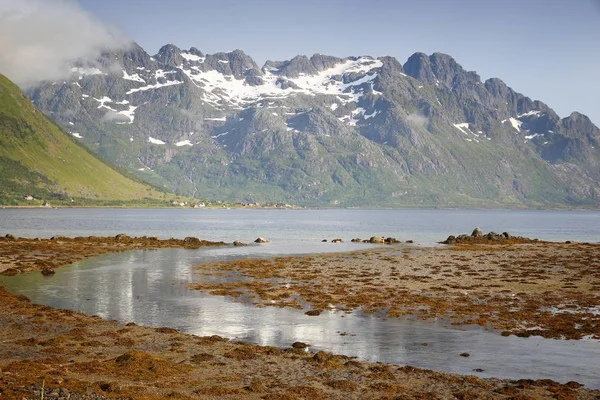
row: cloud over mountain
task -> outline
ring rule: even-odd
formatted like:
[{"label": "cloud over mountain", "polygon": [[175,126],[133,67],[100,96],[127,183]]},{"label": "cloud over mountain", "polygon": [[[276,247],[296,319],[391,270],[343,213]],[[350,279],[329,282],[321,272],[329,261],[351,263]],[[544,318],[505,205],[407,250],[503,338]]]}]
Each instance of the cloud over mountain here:
[{"label": "cloud over mountain", "polygon": [[0,71],[21,86],[27,86],[43,80],[54,80],[68,77],[70,68],[76,60],[92,60],[97,58],[104,49],[125,48],[129,43],[117,30],[104,24],[82,9],[76,2],[67,0],[0,0]]}]

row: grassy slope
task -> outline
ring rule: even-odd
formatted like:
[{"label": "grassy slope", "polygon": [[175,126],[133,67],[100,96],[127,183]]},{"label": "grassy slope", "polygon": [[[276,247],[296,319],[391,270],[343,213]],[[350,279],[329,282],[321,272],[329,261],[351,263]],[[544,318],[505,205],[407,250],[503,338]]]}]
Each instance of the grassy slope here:
[{"label": "grassy slope", "polygon": [[2,176],[0,180],[1,188],[0,197],[22,196],[27,193],[15,193],[21,190],[37,191],[45,197],[50,193],[61,193],[69,197],[97,200],[117,200],[134,201],[146,198],[163,199],[165,194],[145,184],[129,179],[98,159],[72,139],[39,111],[34,106],[18,87],[5,77],[0,74],[0,171]]}]

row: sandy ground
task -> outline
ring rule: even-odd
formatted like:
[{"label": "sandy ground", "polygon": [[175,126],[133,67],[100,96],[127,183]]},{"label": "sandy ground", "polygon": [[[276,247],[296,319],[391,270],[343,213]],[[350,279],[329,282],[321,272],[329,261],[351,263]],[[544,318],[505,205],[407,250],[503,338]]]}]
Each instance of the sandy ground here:
[{"label": "sandy ground", "polygon": [[[402,366],[357,361],[348,357],[321,352],[314,354],[306,351],[298,344],[285,349],[230,342],[220,337],[200,337],[182,334],[170,328],[146,327],[118,323],[70,311],[32,304],[22,296],[10,294],[0,287],[0,399],[40,399],[43,386],[45,399],[71,398],[202,399],[218,398],[279,399],[359,398],[372,399],[599,399],[600,391],[590,391],[573,382],[563,385],[547,380],[498,380],[448,374]],[[324,308],[332,304],[350,308],[360,306],[360,299],[350,297],[345,305],[335,293],[341,287],[337,282],[366,281],[354,284],[353,292],[358,293],[385,281],[387,286],[403,284],[407,293],[425,291],[423,285],[448,286],[445,294],[459,299],[461,291],[474,291],[475,274],[470,281],[461,281],[462,288],[451,289],[452,280],[434,281],[413,276],[447,274],[452,265],[472,269],[476,268],[492,269],[497,260],[513,260],[510,265],[517,264],[525,253],[538,260],[538,253],[571,255],[567,260],[595,255],[590,271],[580,278],[563,283],[556,264],[556,276],[548,281],[560,281],[561,291],[588,294],[597,290],[598,270],[597,247],[550,245],[542,248],[472,249],[407,249],[396,247],[358,253],[259,260],[212,264],[201,269],[202,273],[248,275],[247,283],[254,280],[251,269],[269,262],[278,267],[267,268],[275,276],[258,280],[272,280],[282,274],[294,290],[303,282],[320,282],[326,298],[318,301],[316,293],[311,301],[310,293],[297,289],[314,306]],[[114,244],[114,238],[95,238],[87,242],[83,238],[71,245],[76,240],[60,239],[61,245],[47,243],[41,247],[29,240],[0,240],[0,265],[5,269],[44,269],[50,264],[55,267],[100,252],[140,248],[136,241]],[[520,276],[504,284],[518,294],[523,283]],[[247,285],[243,290],[255,291],[258,301],[269,294]],[[504,289],[487,282],[486,291],[502,294]],[[84,248],[98,247],[82,254],[80,244]],[[497,281],[501,282],[505,274],[498,271]],[[584,271],[568,271],[575,277]],[[205,290],[234,290],[228,287]],[[106,248],[100,248],[100,242],[107,242]],[[404,308],[394,304],[390,310]],[[570,264],[559,268],[576,268]]]}]

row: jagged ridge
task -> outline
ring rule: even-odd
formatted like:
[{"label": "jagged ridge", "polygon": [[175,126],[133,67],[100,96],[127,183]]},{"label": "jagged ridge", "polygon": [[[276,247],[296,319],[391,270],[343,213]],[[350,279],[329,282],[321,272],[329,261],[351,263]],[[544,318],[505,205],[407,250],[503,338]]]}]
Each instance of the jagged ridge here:
[{"label": "jagged ridge", "polygon": [[261,68],[241,50],[210,55],[193,48],[186,51],[167,44],[152,58],[136,45],[124,52],[107,54],[92,68],[79,65],[71,81],[44,84],[29,93],[37,105],[67,129],[76,130],[82,141],[108,159],[151,180],[187,194],[220,196],[239,201],[286,201],[318,205],[421,206],[599,206],[599,132],[588,118],[576,112],[561,120],[546,104],[526,98],[495,78],[482,82],[475,72],[466,71],[451,57],[442,53],[412,55],[403,66],[393,57],[370,58],[366,56],[341,59],[324,55],[298,56],[288,61],[269,61]]}]

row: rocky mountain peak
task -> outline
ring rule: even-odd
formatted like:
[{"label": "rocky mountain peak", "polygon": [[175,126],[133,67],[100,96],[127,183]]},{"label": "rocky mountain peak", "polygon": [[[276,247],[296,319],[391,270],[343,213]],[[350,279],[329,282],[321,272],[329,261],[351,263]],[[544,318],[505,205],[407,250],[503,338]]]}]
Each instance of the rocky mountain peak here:
[{"label": "rocky mountain peak", "polygon": [[408,75],[425,83],[436,85],[442,84],[450,88],[465,83],[476,84],[480,82],[480,77],[474,72],[464,70],[461,65],[456,62],[455,59],[448,55],[443,53],[436,52],[429,56],[423,53],[416,53],[411,56],[403,66],[404,72]]},{"label": "rocky mountain peak", "polygon": [[310,61],[314,68],[318,71],[322,71],[333,67],[337,64],[343,60],[336,57],[319,54],[318,53],[313,55],[310,59]]},{"label": "rocky mountain peak", "polygon": [[469,71],[465,71],[461,65],[456,62],[454,58],[446,54],[436,52],[430,56],[431,66],[433,72],[439,81],[449,87],[452,87],[463,82],[476,83],[480,83],[480,77],[475,72]]},{"label": "rocky mountain peak", "polygon": [[406,74],[420,81],[431,84],[435,83],[437,79],[432,69],[430,59],[425,53],[417,52],[410,56],[406,62],[403,66],[403,69]]},{"label": "rocky mountain peak", "polygon": [[172,44],[168,44],[161,47],[158,52],[154,57],[158,61],[165,64],[172,66],[180,65],[183,63],[183,59],[181,56],[181,50],[176,46]]},{"label": "rocky mountain peak", "polygon": [[290,78],[298,78],[302,74],[307,75],[311,75],[316,74],[317,70],[314,66],[311,61],[307,56],[303,55],[298,55],[291,59],[281,62],[267,62],[267,66],[271,67],[271,71],[277,75],[284,76]]},{"label": "rocky mountain peak", "polygon": [[590,119],[585,115],[578,112],[572,112],[569,116],[562,119],[561,124],[565,129],[571,136],[575,136],[579,134],[585,133],[592,137],[596,137],[600,141],[600,129],[594,125]]}]

